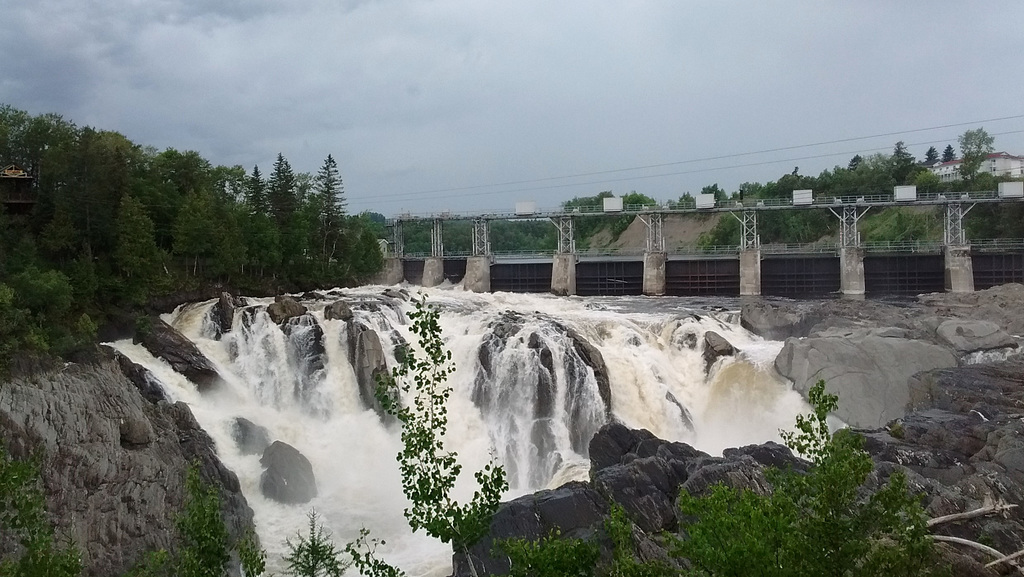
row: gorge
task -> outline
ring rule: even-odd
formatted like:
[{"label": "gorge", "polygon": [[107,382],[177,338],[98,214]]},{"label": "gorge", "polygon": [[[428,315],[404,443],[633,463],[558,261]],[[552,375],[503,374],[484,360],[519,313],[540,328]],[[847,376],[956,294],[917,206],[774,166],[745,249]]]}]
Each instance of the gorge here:
[{"label": "gorge", "polygon": [[[1012,442],[1014,365],[1024,307],[1024,286],[1008,285],[972,295],[937,295],[901,302],[699,300],[670,298],[567,298],[506,294],[473,294],[450,287],[423,290],[428,302],[440,308],[445,341],[455,361],[448,441],[470,472],[494,458],[507,468],[511,489],[506,498],[534,499],[535,490],[565,492],[613,466],[629,467],[655,454],[626,458],[636,444],[594,463],[593,436],[606,424],[647,431],[661,439],[694,447],[686,458],[732,459],[739,453],[725,449],[779,440],[778,432],[808,407],[797,390],[831,364],[836,370],[842,420],[869,429],[869,450],[893,466],[907,466],[919,474],[937,512],[965,507],[992,494],[1009,500],[1024,492]],[[199,452],[222,482],[236,532],[252,518],[272,562],[280,558],[284,540],[303,527],[307,510],[314,506],[338,541],[348,541],[364,526],[388,542],[381,554],[413,575],[449,575],[452,565],[450,549],[407,529],[395,456],[399,447],[397,428],[379,415],[370,394],[374,374],[394,365],[397,354],[412,341],[404,315],[413,296],[404,288],[370,286],[277,298],[230,297],[183,305],[135,337],[110,343],[117,360],[53,368],[32,379],[13,380],[0,397],[0,424],[6,436],[45,446],[56,455],[44,467],[47,487],[60,488],[76,473],[70,462],[76,442],[93,447],[100,462],[108,461],[82,489],[81,500],[122,482],[118,499],[129,493],[127,508],[101,532],[88,522],[99,514],[88,506],[71,506],[68,491],[50,506],[75,511],[63,521],[88,548],[90,575],[127,570],[131,550],[112,556],[127,523],[152,528],[152,521],[133,521],[135,499],[171,508],[175,499],[128,491],[140,472],[157,487],[171,476],[169,464],[153,475],[130,463],[155,445],[181,445],[182,439],[207,435]],[[82,430],[104,430],[97,438],[74,439],[56,415],[81,410],[77,396],[42,402],[32,390],[61,387],[49,374],[90,373],[109,389],[96,389],[101,407],[87,408]],[[284,451],[292,463],[307,460],[309,487],[287,497],[275,491],[267,455]],[[861,415],[874,410],[880,389],[863,386],[880,374],[892,377],[884,381],[885,408],[902,420],[903,438],[898,439]],[[1003,547],[1022,537],[1021,524],[1015,518],[999,526]],[[889,364],[875,362],[871,372],[853,362],[890,350]],[[625,476],[633,492],[652,491],[635,472]],[[661,526],[644,516],[636,522],[651,531]],[[171,414],[176,428],[159,425]],[[684,467],[687,479],[701,469]],[[82,383],[66,389],[94,389]]]}]

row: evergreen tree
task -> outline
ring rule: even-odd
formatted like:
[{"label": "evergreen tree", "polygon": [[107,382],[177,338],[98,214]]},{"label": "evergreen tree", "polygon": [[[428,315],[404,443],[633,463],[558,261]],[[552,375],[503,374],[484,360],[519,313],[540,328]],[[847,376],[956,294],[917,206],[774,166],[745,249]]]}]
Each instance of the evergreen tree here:
[{"label": "evergreen tree", "polygon": [[142,203],[130,195],[126,195],[122,200],[117,219],[117,237],[114,258],[118,268],[124,276],[128,278],[129,292],[133,300],[144,300],[149,282],[159,267],[160,253],[156,243],[153,223],[146,213]]},{"label": "evergreen tree", "polygon": [[296,577],[340,577],[349,564],[342,562],[341,557],[342,551],[337,548],[324,528],[318,521],[318,516],[315,510],[311,510],[308,515],[309,523],[309,532],[307,537],[299,533],[296,542],[286,541],[286,546],[290,552],[283,558],[288,567],[286,574]]},{"label": "evergreen tree", "polygon": [[905,184],[907,178],[910,174],[914,167],[915,161],[914,156],[909,153],[903,141],[900,141],[895,144],[893,153],[891,158],[892,168],[892,178],[898,184]]},{"label": "evergreen tree", "polygon": [[279,227],[285,227],[289,222],[296,209],[296,177],[288,161],[279,153],[275,162],[273,170],[268,182],[267,193],[271,213]]},{"label": "evergreen tree", "polygon": [[239,216],[233,208],[229,206],[223,208],[219,226],[216,232],[215,266],[213,272],[220,275],[229,276],[242,270],[246,262],[247,249],[242,227],[239,221]]},{"label": "evergreen tree", "polygon": [[937,150],[934,146],[930,146],[927,150],[925,156],[924,162],[926,165],[930,165],[934,163],[939,159],[939,155]]},{"label": "evergreen tree", "polygon": [[335,255],[337,251],[337,243],[341,237],[343,220],[346,204],[343,185],[336,162],[329,154],[314,179],[313,188],[314,196],[312,200],[318,213],[319,219],[319,252],[326,265]]},{"label": "evergreen tree", "polygon": [[863,160],[861,155],[858,154],[851,158],[848,164],[848,170],[853,171],[857,170]]},{"label": "evergreen tree", "polygon": [[254,165],[251,175],[246,179],[245,200],[251,214],[270,214],[270,209],[267,197],[266,183],[262,177],[258,165]]},{"label": "evergreen tree", "polygon": [[952,161],[956,160],[956,154],[954,149],[951,144],[948,144],[946,148],[944,149],[941,160],[943,163]]}]

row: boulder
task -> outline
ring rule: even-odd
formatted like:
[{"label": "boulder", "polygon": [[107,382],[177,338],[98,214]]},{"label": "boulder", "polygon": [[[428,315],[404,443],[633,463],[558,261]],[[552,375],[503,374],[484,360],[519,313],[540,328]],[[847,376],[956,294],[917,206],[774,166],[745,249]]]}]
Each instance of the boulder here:
[{"label": "boulder", "polygon": [[271,304],[267,308],[267,312],[270,316],[273,322],[279,325],[292,318],[305,314],[307,311],[306,307],[302,305],[292,298],[288,296],[279,296],[275,298],[275,302]]},{"label": "boulder", "polygon": [[712,365],[721,357],[734,355],[737,351],[734,346],[718,333],[713,331],[707,331],[704,335],[704,341],[703,356],[705,363],[705,374],[709,371]]},{"label": "boulder", "polygon": [[376,397],[377,377],[387,371],[386,359],[380,339],[374,330],[360,323],[351,324],[349,335],[350,351],[350,361],[355,371],[360,397],[365,407],[372,409],[386,419],[386,415]]},{"label": "boulder", "polygon": [[332,320],[351,321],[353,318],[353,310],[345,301],[340,299],[330,304],[325,307],[324,314],[325,319]]},{"label": "boulder", "polygon": [[770,340],[783,340],[793,337],[806,336],[812,326],[820,320],[820,316],[793,305],[773,302],[765,299],[757,299],[744,300],[741,309],[741,326],[753,333]]},{"label": "boulder", "polygon": [[220,382],[220,377],[212,362],[185,336],[158,317],[152,317],[149,330],[141,331],[136,335],[136,341],[140,343],[155,356],[164,360],[177,372],[183,375],[198,387],[200,391],[207,390]]},{"label": "boulder", "polygon": [[212,325],[215,338],[218,338],[224,334],[231,331],[233,324],[235,309],[242,305],[242,301],[227,292],[221,292],[220,296],[210,309],[208,315]]},{"label": "boulder", "polygon": [[882,337],[868,334],[845,337],[789,338],[775,360],[775,367],[781,375],[793,381],[795,389],[805,395],[818,380],[825,379],[827,391],[839,396],[838,417],[852,426],[877,428],[903,415],[910,398],[908,379],[916,373],[931,369],[956,366],[958,360],[945,347],[916,340]]},{"label": "boulder", "polygon": [[317,486],[312,467],[308,459],[292,446],[280,441],[275,441],[264,452],[259,462],[265,469],[260,478],[260,490],[266,497],[285,504],[300,504],[308,502],[317,495]]},{"label": "boulder", "polygon": [[387,288],[383,290],[382,295],[386,297],[403,301],[407,301],[411,299],[409,291],[405,289],[391,288]]},{"label": "boulder", "polygon": [[943,322],[939,325],[936,332],[940,341],[959,353],[1005,348],[1014,348],[1018,346],[1015,340],[995,323],[987,321],[952,319]]},{"label": "boulder", "polygon": [[242,417],[237,417],[234,421],[232,428],[232,437],[242,454],[251,455],[253,454],[262,455],[266,449],[270,446],[271,442],[269,431],[264,427]]}]

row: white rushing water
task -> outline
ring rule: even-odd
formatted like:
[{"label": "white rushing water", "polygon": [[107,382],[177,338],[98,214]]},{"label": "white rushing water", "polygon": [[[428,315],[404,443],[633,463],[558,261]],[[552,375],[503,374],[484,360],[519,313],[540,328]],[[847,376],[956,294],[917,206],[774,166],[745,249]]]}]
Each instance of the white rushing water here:
[{"label": "white rushing water", "polygon": [[[778,439],[778,429],[792,427],[795,415],[808,409],[798,394],[776,376],[771,365],[782,343],[762,340],[739,327],[737,313],[688,309],[694,301],[664,297],[574,298],[503,293],[475,294],[456,288],[420,289],[429,302],[442,308],[441,323],[456,369],[449,382],[454,390],[449,407],[448,448],[458,452],[466,477],[494,457],[505,466],[512,486],[509,497],[587,477],[589,464],[586,453],[590,436],[609,419],[595,373],[577,341],[580,336],[598,350],[606,363],[611,397],[611,418],[717,455],[725,448]],[[410,303],[381,296],[384,286],[332,291],[328,300],[305,302],[310,314],[292,321],[287,332],[272,322],[264,309],[273,299],[248,299],[247,306],[236,311],[232,330],[218,339],[208,316],[214,301],[184,306],[164,317],[216,364],[225,384],[205,394],[142,347],[123,340],[111,345],[154,373],[172,401],[185,401],[216,443],[219,456],[237,475],[254,514],[259,535],[270,556],[269,569],[278,573],[285,540],[305,528],[308,509],[314,507],[339,544],[352,540],[363,526],[388,543],[377,551],[413,576],[450,575],[451,549],[425,536],[411,534],[402,513],[404,501],[395,454],[400,450],[399,433],[363,403],[350,355],[351,326],[373,330],[380,338],[389,367],[394,366],[396,345],[414,341],[404,316]],[[261,495],[259,455],[242,455],[232,435],[235,419],[241,416],[268,429],[272,438],[293,445],[311,461],[320,491],[308,505],[281,505]],[[715,330],[741,351],[737,357],[720,359],[706,377],[702,352],[703,334]],[[323,307],[339,297],[353,306],[353,323],[325,319]],[[470,498],[474,487],[460,481],[459,498]]]}]

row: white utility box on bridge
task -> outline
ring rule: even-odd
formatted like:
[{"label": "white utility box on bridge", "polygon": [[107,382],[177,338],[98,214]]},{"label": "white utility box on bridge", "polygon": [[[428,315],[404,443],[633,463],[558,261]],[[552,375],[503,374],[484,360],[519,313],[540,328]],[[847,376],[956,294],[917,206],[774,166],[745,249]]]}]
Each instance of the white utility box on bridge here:
[{"label": "white utility box on bridge", "polygon": [[706,193],[700,193],[696,195],[696,208],[700,209],[705,208],[715,208],[715,195]]},{"label": "white utility box on bridge", "polygon": [[907,185],[905,186],[898,186],[894,187],[894,200],[898,202],[913,202],[917,200],[916,186],[912,185]]},{"label": "white utility box on bridge", "polygon": [[794,190],[792,193],[792,205],[809,205],[813,203],[813,191],[809,189],[803,189],[801,190]]},{"label": "white utility box on bridge", "polygon": [[621,197],[607,197],[603,199],[603,211],[607,213],[610,212],[622,212],[623,208],[623,202]]},{"label": "white utility box on bridge", "polygon": [[1001,198],[1024,198],[1024,182],[1017,181],[1015,182],[1002,182],[998,184],[998,196]]},{"label": "white utility box on bridge", "polygon": [[537,212],[536,203],[532,201],[525,201],[523,202],[516,202],[515,207],[515,214],[522,216],[532,215]]}]

